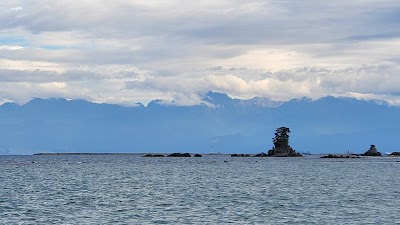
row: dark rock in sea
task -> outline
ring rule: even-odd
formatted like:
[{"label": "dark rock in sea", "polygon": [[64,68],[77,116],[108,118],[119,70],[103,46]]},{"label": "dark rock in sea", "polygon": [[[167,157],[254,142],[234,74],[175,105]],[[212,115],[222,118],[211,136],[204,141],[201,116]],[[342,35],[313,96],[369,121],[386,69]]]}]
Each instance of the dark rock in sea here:
[{"label": "dark rock in sea", "polygon": [[174,153],[167,156],[168,157],[190,157],[192,156],[188,153]]},{"label": "dark rock in sea", "polygon": [[194,157],[201,157],[203,156],[199,154],[195,154]]},{"label": "dark rock in sea", "polygon": [[164,157],[164,155],[158,154],[147,154],[142,157]]},{"label": "dark rock in sea", "polygon": [[260,153],[253,156],[254,157],[268,157],[268,154],[267,154],[263,152]]},{"label": "dark rock in sea", "polygon": [[400,156],[400,152],[393,152],[389,155],[392,156]]},{"label": "dark rock in sea", "polygon": [[376,147],[374,146],[376,145],[371,145],[369,150],[363,154],[361,155],[364,156],[381,156],[381,153],[377,151]]},{"label": "dark rock in sea", "polygon": [[299,153],[298,153],[288,145],[287,146],[283,146],[273,147],[273,149],[268,151],[268,156],[277,157],[299,157],[303,156]]},{"label": "dark rock in sea", "polygon": [[251,155],[249,154],[232,154],[231,157],[251,157]]},{"label": "dark rock in sea", "polygon": [[337,155],[329,154],[325,156],[321,156],[320,158],[360,158],[359,156],[351,155]]},{"label": "dark rock in sea", "polygon": [[286,127],[281,127],[277,129],[276,128],[275,136],[273,139],[274,148],[273,146],[272,150],[268,150],[268,156],[275,157],[299,157],[303,156],[299,153],[298,153],[293,149],[289,146],[289,137],[290,129]]}]

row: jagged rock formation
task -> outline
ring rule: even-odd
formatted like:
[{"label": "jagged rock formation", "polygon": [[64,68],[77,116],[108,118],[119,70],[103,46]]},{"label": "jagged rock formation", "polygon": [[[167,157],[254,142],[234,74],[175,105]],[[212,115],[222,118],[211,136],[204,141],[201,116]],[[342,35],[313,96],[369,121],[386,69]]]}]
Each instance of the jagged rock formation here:
[{"label": "jagged rock formation", "polygon": [[376,147],[374,146],[376,145],[371,145],[370,149],[366,152],[363,154],[361,155],[364,156],[381,156],[381,153],[377,151]]},{"label": "jagged rock formation", "polygon": [[286,127],[281,127],[277,129],[276,128],[275,136],[273,139],[274,146],[271,151],[270,149],[268,152],[268,156],[279,157],[298,157],[303,156],[299,153],[298,153],[293,149],[289,146],[289,137],[290,129]]},{"label": "jagged rock formation", "polygon": [[167,156],[168,157],[190,157],[192,156],[188,153],[174,153]]},{"label": "jagged rock formation", "polygon": [[389,155],[394,156],[400,156],[400,152],[393,152]]}]

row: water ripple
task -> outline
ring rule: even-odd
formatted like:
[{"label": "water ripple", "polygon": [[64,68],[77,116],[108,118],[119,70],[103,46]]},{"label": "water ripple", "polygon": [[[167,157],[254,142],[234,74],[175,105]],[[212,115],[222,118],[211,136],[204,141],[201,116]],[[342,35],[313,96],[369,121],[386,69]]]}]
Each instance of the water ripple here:
[{"label": "water ripple", "polygon": [[394,158],[372,158],[337,160],[312,157],[298,158],[232,158],[224,156],[211,156],[200,158],[143,158],[136,156],[0,156],[0,224],[229,224],[393,224],[400,221],[400,193],[397,189],[400,185],[400,164]]}]

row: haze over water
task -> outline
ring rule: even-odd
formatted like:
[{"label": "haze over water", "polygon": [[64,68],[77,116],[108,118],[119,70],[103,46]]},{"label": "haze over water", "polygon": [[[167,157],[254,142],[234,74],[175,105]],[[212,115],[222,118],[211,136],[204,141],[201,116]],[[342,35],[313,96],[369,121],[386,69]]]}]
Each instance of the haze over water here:
[{"label": "haze over water", "polygon": [[238,224],[389,224],[400,223],[400,174],[400,159],[387,157],[377,158],[345,159],[321,159],[315,156],[308,156],[301,158],[232,158],[228,156],[206,156],[202,158],[143,158],[137,155],[87,155],[73,156],[0,156],[0,224],[225,224],[229,223]]}]

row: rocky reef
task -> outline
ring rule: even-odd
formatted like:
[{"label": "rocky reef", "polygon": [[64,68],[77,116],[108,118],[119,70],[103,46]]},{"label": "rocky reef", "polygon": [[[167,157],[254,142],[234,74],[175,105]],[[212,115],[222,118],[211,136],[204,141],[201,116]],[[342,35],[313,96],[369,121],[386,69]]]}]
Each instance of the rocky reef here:
[{"label": "rocky reef", "polygon": [[147,154],[142,157],[166,157],[164,155],[158,154]]},{"label": "rocky reef", "polygon": [[364,156],[382,156],[382,154],[376,149],[375,145],[371,145],[369,150],[367,151],[363,154],[361,155]]},{"label": "rocky reef", "polygon": [[251,155],[249,154],[231,154],[231,157],[251,157]]},{"label": "rocky reef", "polygon": [[260,153],[253,156],[254,157],[268,157],[268,154],[267,154],[263,152]]},{"label": "rocky reef", "polygon": [[339,155],[329,154],[327,155],[319,157],[322,158],[360,158],[359,156],[353,155],[347,154],[349,155]]},{"label": "rocky reef", "polygon": [[174,153],[167,156],[168,157],[190,157],[192,156],[188,153]]},{"label": "rocky reef", "polygon": [[199,154],[195,154],[194,157],[201,157],[203,156]]},{"label": "rocky reef", "polygon": [[400,152],[393,152],[389,155],[392,156],[400,156]]}]

